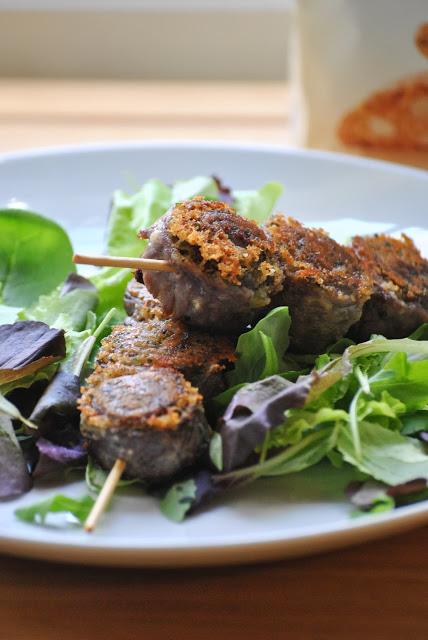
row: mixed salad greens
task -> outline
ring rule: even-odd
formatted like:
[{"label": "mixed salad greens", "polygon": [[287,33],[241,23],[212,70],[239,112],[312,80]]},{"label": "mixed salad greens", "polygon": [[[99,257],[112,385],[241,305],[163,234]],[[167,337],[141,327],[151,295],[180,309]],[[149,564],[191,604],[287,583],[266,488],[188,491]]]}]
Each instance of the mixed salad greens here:
[{"label": "mixed salad greens", "polygon": [[[272,310],[237,341],[237,363],[227,375],[228,388],[211,401],[210,413],[218,420],[219,429],[212,434],[208,462],[201,468],[162,492],[160,508],[170,519],[179,521],[222,491],[260,478],[299,472],[326,459],[334,467],[351,466],[355,471],[355,482],[345,488],[358,513],[383,511],[428,498],[428,325],[423,325],[411,337],[390,341],[379,335],[360,345],[343,338],[322,355],[293,356],[287,352],[291,320],[286,306]],[[35,480],[56,475],[60,482],[66,472],[84,475],[90,494],[78,500],[58,494],[41,503],[15,510],[21,520],[43,524],[50,514],[64,511],[83,523],[107,474],[89,459],[79,431],[79,418],[76,406],[80,386],[92,368],[101,339],[124,317],[123,295],[131,274],[127,269],[102,268],[88,280],[75,273],[70,240],[61,226],[35,213],[18,209],[0,209],[0,499],[17,497],[30,490]],[[282,186],[270,182],[257,191],[229,191],[214,177],[198,177],[169,186],[158,180],[149,180],[133,195],[115,191],[108,221],[106,246],[108,254],[138,256],[144,247],[136,232],[153,224],[173,203],[199,195],[231,202],[241,214],[261,222],[272,212]]]}]

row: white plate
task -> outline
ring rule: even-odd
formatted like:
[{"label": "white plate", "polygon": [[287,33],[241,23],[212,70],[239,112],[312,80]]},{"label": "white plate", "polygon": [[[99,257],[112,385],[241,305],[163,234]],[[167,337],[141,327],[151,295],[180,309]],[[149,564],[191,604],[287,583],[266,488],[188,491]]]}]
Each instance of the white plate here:
[{"label": "white plate", "polygon": [[[355,233],[409,229],[423,250],[427,237],[428,172],[373,161],[318,152],[288,150],[276,147],[235,144],[149,142],[130,144],[111,144],[35,151],[0,156],[0,207],[14,198],[59,221],[69,230],[80,253],[101,249],[104,225],[112,191],[119,187],[131,190],[149,177],[157,177],[167,181],[204,174],[216,174],[235,188],[253,188],[269,180],[278,180],[286,186],[280,206],[286,212],[303,220],[325,226],[337,237],[343,239]],[[77,529],[42,528],[21,523],[14,518],[13,509],[44,498],[59,490],[55,485],[39,487],[18,500],[0,504],[0,551],[26,556],[73,562],[130,566],[172,566],[251,562],[272,558],[307,554],[398,532],[428,522],[428,502],[406,507],[391,513],[354,519],[343,491],[349,479],[345,473],[321,465],[304,473],[259,482],[230,494],[220,503],[180,524],[171,523],[160,514],[154,501],[130,489],[118,496],[96,532],[90,536]],[[74,497],[87,492],[82,482],[61,486],[60,490]]]}]

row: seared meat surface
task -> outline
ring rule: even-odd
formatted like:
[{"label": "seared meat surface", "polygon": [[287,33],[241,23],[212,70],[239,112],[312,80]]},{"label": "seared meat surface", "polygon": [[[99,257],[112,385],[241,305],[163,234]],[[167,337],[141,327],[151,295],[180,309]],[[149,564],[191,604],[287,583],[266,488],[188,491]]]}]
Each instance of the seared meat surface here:
[{"label": "seared meat surface", "polygon": [[222,333],[238,333],[266,311],[274,294],[281,290],[282,272],[273,242],[257,224],[240,216],[225,203],[205,200],[201,197],[177,204],[148,230],[141,233],[149,242],[143,257],[166,260],[174,266],[175,272],[136,272],[138,282],[143,280],[150,292],[159,299],[166,314],[182,320],[195,328],[213,329]]},{"label": "seared meat surface", "polygon": [[118,457],[126,462],[126,476],[150,483],[156,483],[171,477],[184,468],[194,463],[208,443],[209,427],[204,414],[201,395],[179,372],[168,369],[157,369],[145,367],[135,374],[112,378],[104,377],[97,370],[88,379],[79,402],[81,414],[81,431],[89,443],[90,452],[103,468],[110,469]]},{"label": "seared meat surface", "polygon": [[353,238],[352,247],[358,257],[372,275],[374,282],[374,291],[371,297],[365,304],[360,321],[351,329],[350,334],[353,339],[360,341],[368,340],[372,334],[380,334],[388,338],[401,338],[407,336],[423,323],[428,321],[428,261],[421,256],[411,239],[403,235],[401,239],[396,239],[383,235],[362,237],[358,236]]},{"label": "seared meat surface", "polygon": [[144,284],[138,282],[134,279],[132,279],[127,286],[124,297],[124,304],[127,314],[137,321],[143,321],[166,318],[167,317],[159,301],[155,298],[152,295]]},{"label": "seared meat surface", "polygon": [[236,359],[235,350],[235,342],[231,337],[223,335],[217,336],[200,331],[190,329],[182,322],[168,318],[162,318],[162,310],[159,303],[147,291],[144,286],[134,282],[129,283],[127,296],[134,300],[133,317],[136,321],[129,324],[114,327],[112,333],[104,340],[98,355],[98,368],[107,371],[109,376],[120,375],[137,372],[141,366],[168,367],[179,371],[198,389],[206,400],[224,389],[224,373],[230,368]]},{"label": "seared meat surface", "polygon": [[350,326],[359,320],[364,305],[373,290],[371,280],[351,249],[340,245],[328,236],[323,230],[308,228],[292,218],[278,214],[270,216],[266,224],[266,229],[276,243],[281,259],[284,276],[283,290],[273,299],[273,306],[288,305],[291,317],[290,346],[292,351],[306,353],[322,353],[327,346],[346,334]]}]

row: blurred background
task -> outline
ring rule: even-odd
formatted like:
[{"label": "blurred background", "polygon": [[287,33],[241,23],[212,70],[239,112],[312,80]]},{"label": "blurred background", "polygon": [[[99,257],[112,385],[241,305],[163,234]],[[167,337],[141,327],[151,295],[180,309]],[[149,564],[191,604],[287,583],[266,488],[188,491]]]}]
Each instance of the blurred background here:
[{"label": "blurred background", "polygon": [[291,74],[291,0],[0,0],[0,150],[4,151],[27,147],[106,139],[161,138],[220,138],[284,143],[289,141],[287,122],[288,102],[287,83]]}]

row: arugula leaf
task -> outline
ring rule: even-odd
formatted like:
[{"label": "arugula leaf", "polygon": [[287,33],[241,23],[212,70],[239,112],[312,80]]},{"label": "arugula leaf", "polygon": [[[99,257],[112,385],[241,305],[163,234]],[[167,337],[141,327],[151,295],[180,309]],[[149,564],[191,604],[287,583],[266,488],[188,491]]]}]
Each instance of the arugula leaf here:
[{"label": "arugula leaf", "polygon": [[77,347],[60,366],[58,372],[42,394],[32,411],[30,419],[37,424],[42,435],[50,434],[55,437],[58,444],[63,444],[62,439],[68,440],[70,431],[78,432],[79,414],[77,407],[77,401],[80,396],[80,387],[92,353],[96,351],[100,340],[110,328],[110,322],[116,313],[114,308],[105,317],[103,321],[98,327],[86,330],[76,334],[80,341]]},{"label": "arugula leaf", "polygon": [[168,491],[160,503],[161,512],[172,521],[177,522],[182,521],[192,506],[196,497],[197,487],[194,479],[187,479],[189,480],[174,484]]},{"label": "arugula leaf", "polygon": [[[88,489],[96,493],[99,493],[103,487],[108,476],[108,472],[101,468],[94,459],[89,456],[88,459],[85,472],[85,478]],[[123,487],[139,483],[139,479],[129,479],[131,480],[120,479],[116,486],[119,487]]]},{"label": "arugula leaf", "polygon": [[25,522],[44,525],[49,514],[60,513],[72,514],[76,519],[82,523],[86,520],[95,502],[93,498],[89,496],[84,496],[79,499],[74,499],[62,494],[58,494],[45,500],[26,507],[19,508],[14,511],[17,518]]},{"label": "arugula leaf", "polygon": [[0,214],[0,302],[15,307],[25,307],[30,305],[42,295],[48,293],[64,280],[68,273],[75,271],[75,267],[72,261],[72,247],[67,234],[58,224],[35,213],[17,209],[1,209]]},{"label": "arugula leaf", "polygon": [[275,182],[269,182],[258,190],[238,190],[233,192],[233,205],[239,214],[250,219],[254,220],[259,223],[263,223],[272,212],[275,205],[283,190],[282,184]]}]

